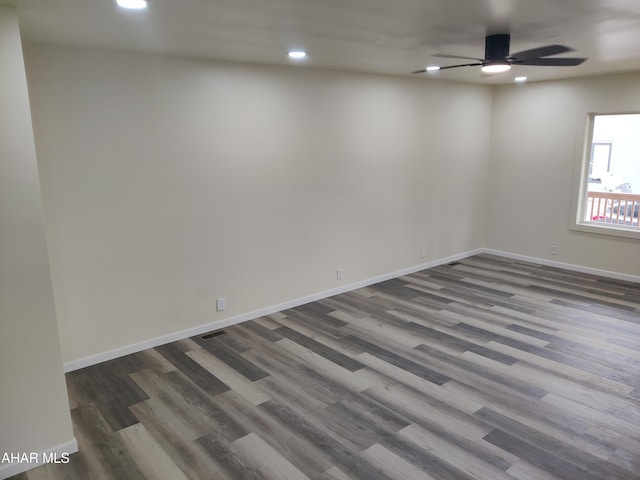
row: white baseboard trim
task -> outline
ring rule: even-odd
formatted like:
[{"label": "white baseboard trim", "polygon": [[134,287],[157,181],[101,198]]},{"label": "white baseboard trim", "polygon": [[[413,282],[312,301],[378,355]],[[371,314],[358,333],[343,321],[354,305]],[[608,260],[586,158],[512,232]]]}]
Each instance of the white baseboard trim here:
[{"label": "white baseboard trim", "polygon": [[576,272],[589,274],[635,283],[640,283],[640,276],[615,272],[577,265],[528,256],[484,248],[480,253],[485,253],[515,260],[548,266]]},{"label": "white baseboard trim", "polygon": [[193,328],[182,330],[79,359],[65,362],[64,367],[65,372],[69,372],[168,343],[228,327],[237,324],[288,309],[384,281],[424,270],[479,254],[484,253],[526,262],[559,268],[571,271],[586,273],[629,282],[640,283],[640,276],[625,274],[527,256],[496,250],[484,248],[480,248],[444,258],[435,260],[360,281],[321,292],[242,314],[233,317],[204,324]]},{"label": "white baseboard trim", "polygon": [[[21,455],[25,454],[31,458],[35,461],[0,464],[0,479],[6,479],[10,477],[27,471],[47,463],[46,459],[52,457],[58,459],[63,459],[62,454],[70,454],[78,452],[78,445],[74,436],[70,441],[43,451],[33,452],[7,452],[7,454]],[[33,454],[38,459],[29,456]],[[1,456],[6,452],[0,452]]]},{"label": "white baseboard trim", "polygon": [[483,252],[483,248],[473,250],[399,270],[321,292],[232,317],[198,326],[193,328],[179,331],[121,347],[108,351],[64,363],[65,372],[73,371],[164,344],[217,330],[284,310],[292,308],[332,296],[368,286],[387,280],[466,258]]}]

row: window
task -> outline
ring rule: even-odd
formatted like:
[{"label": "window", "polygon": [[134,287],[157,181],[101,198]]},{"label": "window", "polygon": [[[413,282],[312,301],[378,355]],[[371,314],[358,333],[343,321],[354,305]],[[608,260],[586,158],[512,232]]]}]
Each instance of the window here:
[{"label": "window", "polygon": [[593,173],[603,171],[610,172],[611,160],[611,150],[612,142],[600,143],[593,142],[591,149],[591,156],[589,172],[590,177],[593,177]]},{"label": "window", "polygon": [[636,238],[640,238],[639,214],[640,206],[640,112],[631,114],[590,114],[587,140],[582,168],[581,181],[577,213],[576,229]]}]

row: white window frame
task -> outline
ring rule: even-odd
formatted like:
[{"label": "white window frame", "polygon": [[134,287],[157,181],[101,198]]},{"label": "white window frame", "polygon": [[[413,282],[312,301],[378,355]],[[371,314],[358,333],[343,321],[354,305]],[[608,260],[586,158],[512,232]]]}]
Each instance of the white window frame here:
[{"label": "white window frame", "polygon": [[[584,221],[587,199],[588,180],[591,160],[595,117],[601,115],[613,115],[640,114],[640,105],[635,106],[628,106],[623,109],[591,109],[581,113],[578,123],[578,132],[576,144],[576,166],[574,174],[574,182],[572,196],[572,215],[570,223],[571,230],[596,234],[614,236],[640,240],[640,228],[621,225]],[[585,126],[585,115],[587,121]]]}]

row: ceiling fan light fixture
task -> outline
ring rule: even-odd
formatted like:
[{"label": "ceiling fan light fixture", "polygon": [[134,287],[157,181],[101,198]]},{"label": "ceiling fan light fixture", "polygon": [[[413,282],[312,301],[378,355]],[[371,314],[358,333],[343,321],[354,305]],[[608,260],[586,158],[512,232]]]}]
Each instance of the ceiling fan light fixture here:
[{"label": "ceiling fan light fixture", "polygon": [[481,68],[484,73],[491,73],[489,74],[498,73],[502,73],[511,69],[511,65],[507,63],[489,63],[481,66]]}]

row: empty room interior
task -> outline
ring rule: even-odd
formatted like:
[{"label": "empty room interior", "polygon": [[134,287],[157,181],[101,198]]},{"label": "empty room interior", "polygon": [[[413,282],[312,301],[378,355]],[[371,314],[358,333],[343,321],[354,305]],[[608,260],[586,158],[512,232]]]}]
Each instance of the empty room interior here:
[{"label": "empty room interior", "polygon": [[640,5],[637,1],[403,0],[397,1],[221,0],[0,0],[0,479],[439,480],[640,480],[640,139]]}]

